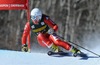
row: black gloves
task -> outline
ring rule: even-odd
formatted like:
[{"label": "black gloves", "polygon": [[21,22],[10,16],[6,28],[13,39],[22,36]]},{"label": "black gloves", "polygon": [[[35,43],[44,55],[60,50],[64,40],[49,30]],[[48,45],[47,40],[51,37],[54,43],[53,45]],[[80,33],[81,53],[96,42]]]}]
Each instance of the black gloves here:
[{"label": "black gloves", "polygon": [[29,45],[25,44],[23,45],[22,46],[22,51],[25,52],[29,52],[28,46]]}]

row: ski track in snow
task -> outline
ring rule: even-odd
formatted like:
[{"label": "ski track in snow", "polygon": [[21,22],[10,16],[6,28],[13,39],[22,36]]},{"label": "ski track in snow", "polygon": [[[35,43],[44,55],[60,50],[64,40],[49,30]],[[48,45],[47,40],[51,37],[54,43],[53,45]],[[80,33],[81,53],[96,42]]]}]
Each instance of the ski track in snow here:
[{"label": "ski track in snow", "polygon": [[0,50],[0,65],[100,65],[100,58],[94,55],[95,56],[91,55],[93,56],[89,56],[89,58],[86,58],[84,59],[80,57],[70,57],[66,56],[62,57],[55,57],[49,56],[45,53],[30,53],[24,52],[14,51],[4,50]]}]

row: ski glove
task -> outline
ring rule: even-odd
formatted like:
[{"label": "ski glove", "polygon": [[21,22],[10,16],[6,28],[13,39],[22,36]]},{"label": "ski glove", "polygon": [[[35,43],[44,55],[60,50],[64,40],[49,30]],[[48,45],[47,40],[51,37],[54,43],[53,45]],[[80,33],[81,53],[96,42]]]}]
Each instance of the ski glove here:
[{"label": "ski glove", "polygon": [[22,51],[24,52],[28,52],[28,48],[27,44],[23,44],[25,45],[22,45]]},{"label": "ski glove", "polygon": [[54,30],[53,29],[49,29],[48,32],[49,34],[53,34],[54,32]]}]

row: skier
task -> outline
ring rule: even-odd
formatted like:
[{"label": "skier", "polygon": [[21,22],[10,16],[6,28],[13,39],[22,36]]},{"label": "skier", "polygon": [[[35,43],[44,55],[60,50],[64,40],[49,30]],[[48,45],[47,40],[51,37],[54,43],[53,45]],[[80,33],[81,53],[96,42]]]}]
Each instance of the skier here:
[{"label": "skier", "polygon": [[65,49],[70,52],[72,52],[73,56],[74,55],[80,52],[80,50],[71,45],[67,42],[64,41],[59,38],[55,32],[58,30],[58,26],[50,19],[50,17],[44,14],[42,14],[41,10],[37,8],[35,8],[31,11],[30,16],[31,14],[31,18],[30,22],[28,22],[26,23],[22,37],[22,51],[25,52],[30,52],[30,49],[26,42],[27,42],[27,38],[30,32],[31,29],[33,33],[34,32],[37,36],[37,40],[40,45],[45,46],[52,49],[52,51],[56,52],[60,52],[61,50],[60,51],[59,47],[63,47]]}]

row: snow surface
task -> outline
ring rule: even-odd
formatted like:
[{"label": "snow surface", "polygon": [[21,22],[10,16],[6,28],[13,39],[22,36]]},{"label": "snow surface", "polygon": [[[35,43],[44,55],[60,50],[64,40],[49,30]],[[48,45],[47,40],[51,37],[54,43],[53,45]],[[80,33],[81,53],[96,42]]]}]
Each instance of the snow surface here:
[{"label": "snow surface", "polygon": [[0,50],[0,65],[100,65],[100,58],[94,55],[95,56],[89,56],[88,58],[74,57],[70,57],[66,56],[62,57],[55,57],[49,56],[45,53],[30,53],[24,52],[14,51],[4,50]]}]

